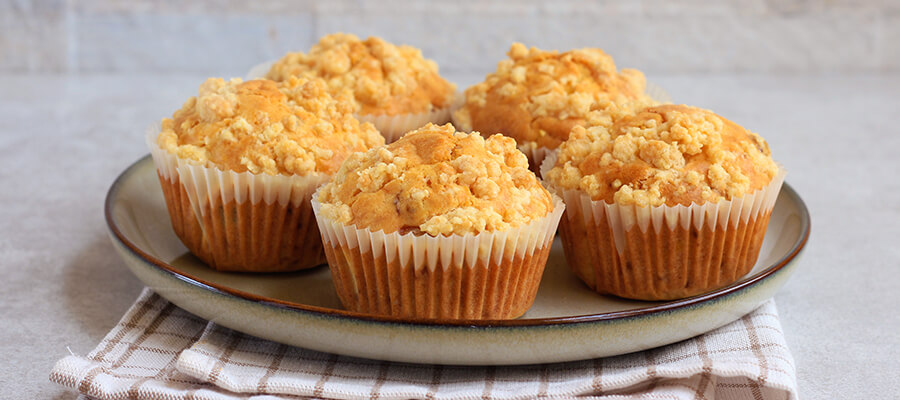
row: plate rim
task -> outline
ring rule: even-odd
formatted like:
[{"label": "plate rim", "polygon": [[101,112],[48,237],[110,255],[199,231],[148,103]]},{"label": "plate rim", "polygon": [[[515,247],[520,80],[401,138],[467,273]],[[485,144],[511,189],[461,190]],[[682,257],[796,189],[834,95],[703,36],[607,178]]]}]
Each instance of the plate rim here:
[{"label": "plate rim", "polygon": [[503,320],[439,319],[421,319],[374,315],[351,311],[291,302],[259,295],[205,280],[182,271],[144,251],[125,236],[116,224],[112,211],[114,199],[126,180],[131,176],[145,163],[152,163],[150,154],[146,154],[131,164],[116,177],[107,192],[104,202],[104,216],[111,238],[141,261],[179,280],[198,288],[228,297],[274,307],[282,310],[310,314],[314,316],[397,325],[439,328],[465,327],[470,328],[530,328],[625,320],[659,314],[702,305],[711,301],[722,299],[751,287],[782,270],[801,253],[808,241],[811,230],[811,218],[807,205],[795,190],[785,181],[782,187],[782,191],[793,198],[799,208],[802,231],[799,237],[785,255],[774,263],[745,280],[699,295],[628,310],[570,316]]}]

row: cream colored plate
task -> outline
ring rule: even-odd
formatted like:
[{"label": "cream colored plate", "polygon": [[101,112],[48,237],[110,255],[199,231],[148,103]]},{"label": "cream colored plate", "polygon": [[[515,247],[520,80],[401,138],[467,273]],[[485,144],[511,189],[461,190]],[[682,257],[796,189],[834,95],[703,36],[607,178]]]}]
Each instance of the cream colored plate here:
[{"label": "cream colored plate", "polygon": [[296,273],[259,275],[215,272],[187,252],[172,230],[153,163],[147,155],[123,172],[109,190],[106,203],[106,216],[112,242],[128,266],[140,280],[177,305],[197,315],[233,329],[278,342],[345,355],[395,361],[468,365],[505,365],[569,361],[629,353],[679,341],[732,322],[774,295],[792,273],[809,233],[809,215],[800,197],[786,183],[776,204],[758,262],[753,271],[736,284],[701,296],[670,302],[646,302],[626,300],[594,294],[568,271],[560,244],[555,242],[535,303],[523,317],[517,320],[437,323],[367,316],[342,310],[326,267]]}]

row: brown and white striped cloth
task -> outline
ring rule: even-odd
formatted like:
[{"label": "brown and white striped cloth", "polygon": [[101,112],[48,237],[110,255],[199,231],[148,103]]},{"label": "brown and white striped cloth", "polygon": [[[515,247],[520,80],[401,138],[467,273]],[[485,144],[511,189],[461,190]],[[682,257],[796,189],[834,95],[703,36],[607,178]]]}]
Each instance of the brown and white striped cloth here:
[{"label": "brown and white striped cloth", "polygon": [[346,357],[283,345],[236,332],[199,318],[173,305],[147,288],[134,305],[91,354],[84,356],[71,355],[60,360],[49,375],[52,381],[77,390],[84,398],[169,400],[315,398],[338,399],[472,399],[591,398],[614,399],[796,399],[796,382],[793,361],[784,339],[774,302],[770,301],[748,315],[724,327],[672,345],[628,355],[568,363],[506,367],[463,367],[404,364]]}]

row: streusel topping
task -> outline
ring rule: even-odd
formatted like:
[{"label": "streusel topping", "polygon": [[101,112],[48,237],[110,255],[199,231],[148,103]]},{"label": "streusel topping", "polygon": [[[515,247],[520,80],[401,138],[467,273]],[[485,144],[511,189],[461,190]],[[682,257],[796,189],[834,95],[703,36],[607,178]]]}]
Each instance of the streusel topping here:
[{"label": "streusel topping", "polygon": [[600,49],[591,48],[579,49],[562,53],[534,48],[529,49],[520,43],[514,43],[508,53],[509,58],[499,63],[496,72],[489,74],[484,81],[467,89],[465,105],[455,113],[455,118],[462,130],[474,130],[486,133],[501,133],[517,140],[519,144],[532,143],[539,147],[556,148],[566,139],[574,126],[584,125],[592,112],[606,114],[608,118],[616,119],[637,109],[656,104],[644,92],[646,83],[644,76],[640,71],[632,69],[617,70],[612,58]]},{"label": "streusel topping", "polygon": [[441,126],[430,124],[407,134],[394,143],[350,156],[330,183],[321,189],[318,199],[322,204],[321,211],[325,217],[344,224],[389,233],[397,231],[424,233],[433,236],[498,231],[521,226],[546,215],[553,209],[551,197],[528,168],[527,158],[516,149],[515,140],[501,135],[494,135],[485,139],[477,133],[459,133],[449,124]]},{"label": "streusel topping", "polygon": [[766,186],[777,173],[778,167],[771,157],[768,145],[760,136],[710,111],[682,105],[663,105],[646,109],[616,122],[611,129],[604,126],[575,127],[569,140],[559,148],[557,162],[546,177],[551,184],[562,189],[579,189],[591,196],[593,200],[626,205],[632,204],[643,207],[711,202],[739,197]]},{"label": "streusel topping", "polygon": [[292,76],[312,76],[324,79],[333,93],[349,88],[358,108],[354,111],[361,114],[381,114],[392,115],[427,112],[437,109],[447,107],[451,104],[456,87],[440,76],[436,62],[423,57],[420,50],[406,45],[397,46],[376,37],[370,37],[363,41],[351,34],[336,33],[324,37],[307,53],[289,53],[273,65],[266,77],[278,81],[285,80]]},{"label": "streusel topping", "polygon": [[240,79],[224,80],[220,78],[210,78],[199,87],[199,96],[188,99],[172,118],[163,119],[161,132],[157,138],[157,145],[178,157],[239,172],[309,175],[316,173],[333,174],[350,153],[363,151],[385,143],[383,138],[370,123],[361,123],[353,117],[351,104],[348,99],[330,95],[323,81],[292,78],[280,83],[267,80],[253,80],[244,82]]}]

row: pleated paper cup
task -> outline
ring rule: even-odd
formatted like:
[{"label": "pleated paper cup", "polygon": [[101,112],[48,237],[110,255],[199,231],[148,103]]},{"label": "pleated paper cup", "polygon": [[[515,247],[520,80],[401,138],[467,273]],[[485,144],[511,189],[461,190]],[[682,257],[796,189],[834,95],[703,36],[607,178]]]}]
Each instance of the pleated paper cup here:
[{"label": "pleated paper cup", "polygon": [[672,103],[672,98],[666,90],[659,86],[651,82],[647,82],[645,88],[645,93],[649,96],[654,100],[660,103]]},{"label": "pleated paper cup", "polygon": [[539,175],[540,167],[547,156],[556,150],[545,147],[538,146],[532,142],[527,142],[527,143],[519,145],[518,148],[521,152],[525,154],[529,162],[529,169],[537,175]]},{"label": "pleated paper cup", "polygon": [[246,80],[265,79],[265,77],[274,64],[278,61],[276,60],[270,60],[253,66],[248,72],[245,79]]},{"label": "pleated paper cup", "polygon": [[[731,284],[750,272],[756,262],[772,210],[785,177],[785,170],[779,166],[779,172],[766,187],[739,198],[689,205],[642,207],[595,201],[581,190],[560,190],[545,180],[551,190],[562,196],[568,208],[560,224],[560,232],[567,262],[575,274],[592,289],[600,293],[641,300],[668,300],[689,297]],[[554,166],[557,154],[552,152],[542,164],[542,177]]]},{"label": "pleated paper cup", "polygon": [[320,174],[312,176],[255,174],[247,172],[236,172],[198,164],[191,160],[182,159],[159,147],[156,138],[160,130],[158,126],[149,129],[146,137],[163,191],[174,231],[189,250],[213,269],[224,271],[257,272],[281,272],[310,268],[323,264],[325,260],[322,244],[309,200],[313,192],[329,179],[328,175]]},{"label": "pleated paper cup", "polygon": [[314,193],[312,202],[337,292],[345,309],[365,313],[419,319],[511,319],[523,315],[534,301],[557,227],[565,206],[559,197],[553,196],[554,211],[523,226],[498,232],[445,236],[387,233],[345,225],[326,218],[320,212],[320,206]]},{"label": "pleated paper cup", "polygon": [[[517,145],[518,150],[525,154],[529,162],[529,169],[537,175],[539,173],[542,162],[547,155],[556,150],[545,147],[537,146],[537,144],[533,142],[522,142],[516,141],[520,144]],[[451,113],[451,119],[452,123],[459,131],[470,132],[474,130],[470,123],[463,122],[456,117],[455,113]],[[484,135],[491,135],[485,132],[480,132]]]},{"label": "pleated paper cup", "polygon": [[395,141],[408,132],[419,128],[429,123],[441,125],[451,121],[451,115],[461,104],[461,94],[456,93],[449,106],[433,110],[428,112],[391,115],[365,114],[355,114],[355,117],[361,122],[368,122],[372,123],[385,139],[385,143],[389,144]]}]

